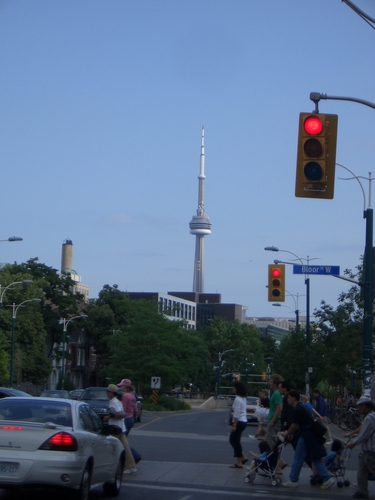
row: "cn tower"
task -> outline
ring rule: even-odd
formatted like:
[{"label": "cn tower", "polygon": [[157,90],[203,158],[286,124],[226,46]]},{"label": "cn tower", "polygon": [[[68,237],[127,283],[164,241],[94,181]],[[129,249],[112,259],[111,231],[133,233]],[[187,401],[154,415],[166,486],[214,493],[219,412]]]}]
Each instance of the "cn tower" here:
[{"label": "cn tower", "polygon": [[211,234],[211,227],[212,225],[208,217],[205,212],[204,205],[204,183],[205,179],[204,170],[204,127],[202,126],[201,144],[200,165],[198,196],[198,204],[197,215],[194,215],[189,225],[190,229],[190,233],[196,236],[196,240],[194,266],[193,292],[204,293],[204,236]]}]

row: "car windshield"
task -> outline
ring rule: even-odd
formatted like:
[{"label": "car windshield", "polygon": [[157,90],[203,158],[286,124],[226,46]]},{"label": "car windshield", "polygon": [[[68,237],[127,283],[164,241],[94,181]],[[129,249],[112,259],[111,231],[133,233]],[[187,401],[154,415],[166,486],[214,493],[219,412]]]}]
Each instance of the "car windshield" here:
[{"label": "car windshield", "polygon": [[248,397],[246,398],[247,400],[247,405],[256,405],[258,400],[258,398],[254,397]]},{"label": "car windshield", "polygon": [[80,400],[89,401],[108,401],[107,392],[106,393],[106,388],[94,388],[90,389],[86,389],[82,394],[80,398]]},{"label": "car windshield", "polygon": [[11,421],[22,421],[44,423],[50,422],[59,425],[72,426],[71,407],[69,403],[54,401],[48,402],[39,400],[36,398],[25,400],[21,400],[10,398],[1,400],[0,401],[0,420]]}]

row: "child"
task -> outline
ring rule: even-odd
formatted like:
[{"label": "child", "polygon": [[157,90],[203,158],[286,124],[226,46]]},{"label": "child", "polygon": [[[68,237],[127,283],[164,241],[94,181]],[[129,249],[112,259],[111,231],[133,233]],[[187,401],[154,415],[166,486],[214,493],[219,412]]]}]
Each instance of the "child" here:
[{"label": "child", "polygon": [[[343,446],[342,442],[338,439],[334,439],[331,446],[331,452],[326,455],[323,459],[324,462],[328,471],[330,471],[334,470],[338,468],[338,464],[334,462],[336,457],[343,447]],[[310,478],[315,479],[318,475],[315,467],[312,463],[312,470],[313,474]]]},{"label": "child", "polygon": [[258,443],[258,447],[261,454],[257,454],[251,451],[249,451],[249,455],[250,455],[254,458],[251,463],[249,469],[248,467],[249,473],[249,477],[252,482],[255,479],[256,475],[256,470],[259,465],[267,459],[267,457],[271,452],[272,451],[267,441],[263,440]]}]

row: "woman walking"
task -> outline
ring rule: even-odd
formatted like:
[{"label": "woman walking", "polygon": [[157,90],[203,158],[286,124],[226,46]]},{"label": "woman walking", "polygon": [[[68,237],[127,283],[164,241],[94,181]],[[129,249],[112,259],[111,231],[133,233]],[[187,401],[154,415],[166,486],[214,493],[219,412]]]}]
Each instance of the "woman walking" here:
[{"label": "woman walking", "polygon": [[126,436],[128,435],[135,422],[135,418],[137,410],[136,398],[134,394],[134,388],[130,379],[123,379],[118,385],[124,392],[121,400],[123,408],[125,415]]},{"label": "woman walking", "polygon": [[233,385],[233,392],[236,396],[232,405],[233,411],[233,419],[229,441],[234,450],[234,456],[237,460],[236,463],[230,466],[232,468],[242,468],[244,463],[248,460],[243,451],[241,443],[241,437],[242,433],[247,426],[246,405],[247,388],[242,382],[236,381]]}]

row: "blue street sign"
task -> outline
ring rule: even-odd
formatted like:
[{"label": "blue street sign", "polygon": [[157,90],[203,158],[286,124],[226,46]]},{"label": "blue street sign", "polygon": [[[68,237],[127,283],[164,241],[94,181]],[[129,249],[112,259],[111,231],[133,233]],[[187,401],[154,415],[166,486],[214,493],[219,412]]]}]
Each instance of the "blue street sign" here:
[{"label": "blue street sign", "polygon": [[301,274],[324,275],[340,275],[340,266],[315,265],[293,265],[293,274]]}]

